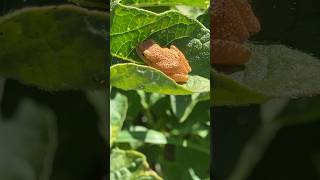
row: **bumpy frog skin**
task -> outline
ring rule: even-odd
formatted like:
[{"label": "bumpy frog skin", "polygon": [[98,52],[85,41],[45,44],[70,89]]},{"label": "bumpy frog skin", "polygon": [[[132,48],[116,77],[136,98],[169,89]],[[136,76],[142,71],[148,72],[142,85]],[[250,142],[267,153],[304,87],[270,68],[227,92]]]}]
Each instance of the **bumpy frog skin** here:
[{"label": "bumpy frog skin", "polygon": [[211,20],[211,35],[212,39],[211,54],[212,52],[211,64],[216,65],[239,65],[244,63],[248,61],[251,55],[250,49],[244,45],[251,35],[260,31],[260,25],[259,21],[254,14],[248,0],[213,0],[213,4],[211,8],[212,13]]},{"label": "bumpy frog skin", "polygon": [[170,46],[170,48],[163,48],[158,45],[155,41],[151,40],[147,40],[138,45],[137,49],[136,47],[137,53],[141,59],[143,59],[146,64],[161,71],[174,80],[178,83],[184,83],[188,81],[188,73],[191,72],[191,68],[189,65],[188,61],[180,50],[173,45]]}]

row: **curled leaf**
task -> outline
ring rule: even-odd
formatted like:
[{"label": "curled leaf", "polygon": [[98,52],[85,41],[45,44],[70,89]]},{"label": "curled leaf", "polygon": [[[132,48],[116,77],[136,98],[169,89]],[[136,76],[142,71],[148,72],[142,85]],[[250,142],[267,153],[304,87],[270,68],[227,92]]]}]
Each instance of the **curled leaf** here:
[{"label": "curled leaf", "polygon": [[132,63],[126,63],[122,64],[115,65],[110,68],[110,81],[111,85],[121,89],[128,90],[143,90],[146,92],[152,92],[165,94],[178,95],[182,95],[191,94],[195,92],[210,92],[210,82],[208,79],[198,76],[194,76],[190,75],[187,83],[182,85],[178,84],[173,80],[166,76],[165,74],[158,70],[150,67],[136,64]]}]

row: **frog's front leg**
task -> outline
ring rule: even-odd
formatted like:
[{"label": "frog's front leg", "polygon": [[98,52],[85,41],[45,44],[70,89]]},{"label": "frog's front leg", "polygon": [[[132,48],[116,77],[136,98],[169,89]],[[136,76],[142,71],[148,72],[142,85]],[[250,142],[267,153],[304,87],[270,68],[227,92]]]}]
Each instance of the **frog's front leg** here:
[{"label": "frog's front leg", "polygon": [[250,59],[251,53],[249,48],[242,44],[237,43],[233,41],[224,40],[216,39],[217,40],[213,40],[211,50],[212,53],[211,64],[216,65],[240,65],[246,62]]}]

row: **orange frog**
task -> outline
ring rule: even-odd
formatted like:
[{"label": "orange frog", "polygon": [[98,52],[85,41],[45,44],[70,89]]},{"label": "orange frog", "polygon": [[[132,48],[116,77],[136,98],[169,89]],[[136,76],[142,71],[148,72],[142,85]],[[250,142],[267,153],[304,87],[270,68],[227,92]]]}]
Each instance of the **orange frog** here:
[{"label": "orange frog", "polygon": [[174,80],[178,83],[186,83],[188,80],[188,73],[191,72],[191,68],[187,60],[184,55],[178,48],[173,45],[170,46],[170,48],[163,48],[156,43],[155,41],[151,40],[147,40],[141,43],[140,43],[136,49],[137,53],[142,60],[148,65],[161,71]]},{"label": "orange frog", "polygon": [[260,31],[260,25],[259,21],[254,14],[248,0],[214,0],[211,9],[211,54],[211,64],[216,65],[240,65],[246,62],[250,59],[251,54],[250,50],[244,43],[248,40],[251,35]]}]

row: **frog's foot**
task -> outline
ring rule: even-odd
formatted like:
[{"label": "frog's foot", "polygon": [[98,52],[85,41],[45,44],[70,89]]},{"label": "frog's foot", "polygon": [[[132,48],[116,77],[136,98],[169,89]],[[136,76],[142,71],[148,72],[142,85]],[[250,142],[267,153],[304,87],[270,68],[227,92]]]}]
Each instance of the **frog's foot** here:
[{"label": "frog's foot", "polygon": [[250,49],[244,45],[232,41],[220,40],[213,40],[213,44],[211,48],[212,56],[211,60],[211,64],[216,65],[239,65],[243,64],[249,60],[251,55]]},{"label": "frog's foot", "polygon": [[188,81],[188,75],[184,74],[168,74],[169,78],[170,77],[178,83],[180,84],[185,83]]}]

